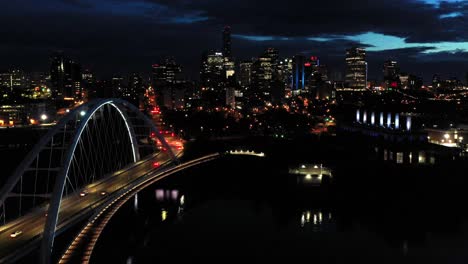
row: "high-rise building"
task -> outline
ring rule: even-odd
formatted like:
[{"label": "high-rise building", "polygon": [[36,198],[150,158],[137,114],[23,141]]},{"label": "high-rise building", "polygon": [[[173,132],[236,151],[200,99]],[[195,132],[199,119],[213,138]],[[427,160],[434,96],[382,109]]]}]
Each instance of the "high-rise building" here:
[{"label": "high-rise building", "polygon": [[278,66],[278,79],[283,82],[283,84],[290,89],[292,88],[293,78],[292,79],[293,65],[293,59],[289,58],[285,58],[287,59],[280,60]]},{"label": "high-rise building", "polygon": [[226,100],[225,105],[232,107],[230,108],[234,108],[236,107],[235,94],[235,88],[231,86],[227,86],[229,87],[226,87]]},{"label": "high-rise building", "polygon": [[28,79],[24,72],[21,70],[17,69],[13,69],[8,71],[0,73],[0,87],[5,90],[10,91],[10,92],[19,89],[23,89],[27,88],[28,84]]},{"label": "high-rise building", "polygon": [[84,97],[83,99],[88,99],[97,98],[96,81],[96,79],[94,75],[89,69],[85,69],[82,74],[82,86]]},{"label": "high-rise building", "polygon": [[273,75],[272,58],[268,56],[262,55],[253,63],[252,70],[252,92],[259,96],[260,96],[264,99],[270,99],[271,87],[271,83],[273,79]]},{"label": "high-rise building", "polygon": [[292,79],[292,90],[297,93],[299,93],[304,90],[305,90],[305,86],[306,76],[305,67],[311,65],[306,63],[306,58],[302,55],[297,55],[293,57]]},{"label": "high-rise building", "polygon": [[224,60],[223,53],[215,51],[211,51],[209,52],[205,52],[202,59],[202,63],[200,75],[201,83],[203,87],[211,89],[222,87],[225,80],[224,65]]},{"label": "high-rise building", "polygon": [[182,67],[178,64],[176,62],[173,57],[167,57],[163,63],[153,64],[152,67],[152,84],[153,88],[158,89],[158,87],[163,86],[174,83],[180,79],[180,75],[182,72]]},{"label": "high-rise building", "polygon": [[[112,91],[113,97],[123,97],[123,94],[126,89],[125,88],[125,82],[123,77],[119,75],[114,75],[111,80],[112,87]],[[128,95],[127,96],[128,98]]]},{"label": "high-rise building", "polygon": [[367,70],[366,53],[364,48],[358,48],[354,47],[346,50],[346,82],[348,87],[353,89],[360,90],[366,89],[367,85]]},{"label": "high-rise building", "polygon": [[244,61],[240,63],[239,68],[239,82],[241,86],[245,88],[250,86],[252,81],[252,61]]},{"label": "high-rise building", "polygon": [[391,60],[387,60],[389,61],[384,62],[384,71],[383,69],[384,75],[384,80],[391,80],[395,79],[398,75],[399,73],[399,69],[397,61]]},{"label": "high-rise building", "polygon": [[76,62],[68,58],[66,58],[62,52],[57,52],[52,55],[51,60],[51,65],[50,72],[52,87],[52,95],[54,99],[59,99],[72,100],[81,99],[81,66]]},{"label": "high-rise building", "polygon": [[225,57],[224,66],[224,70],[226,79],[227,79],[234,76],[235,72],[235,65],[234,61],[230,60],[226,58]]},{"label": "high-rise building", "polygon": [[225,26],[227,27],[224,27],[222,38],[223,44],[223,53],[226,58],[231,58],[232,54],[231,47],[231,29],[229,26]]},{"label": "high-rise building", "polygon": [[143,97],[144,91],[144,87],[142,77],[137,73],[132,73],[131,75],[130,73],[128,85],[124,90],[123,93],[123,98],[138,107],[139,107],[141,97]]},{"label": "high-rise building", "polygon": [[71,89],[73,94],[72,97],[75,101],[79,101],[83,100],[84,95],[83,94],[82,82],[81,65],[73,61],[72,61],[70,65],[70,73],[69,77],[67,81],[67,85],[69,84],[71,85]]},{"label": "high-rise building", "polygon": [[264,56],[267,57],[269,57],[271,60],[272,75],[272,79],[277,79],[280,77],[279,68],[278,70],[279,58],[279,51],[275,48],[269,47],[271,48],[267,48],[264,52]]},{"label": "high-rise building", "polygon": [[388,88],[397,88],[400,84],[399,72],[399,68],[397,62],[393,60],[389,60],[385,62],[384,63],[384,67],[383,71],[384,75],[384,81],[387,89]]}]

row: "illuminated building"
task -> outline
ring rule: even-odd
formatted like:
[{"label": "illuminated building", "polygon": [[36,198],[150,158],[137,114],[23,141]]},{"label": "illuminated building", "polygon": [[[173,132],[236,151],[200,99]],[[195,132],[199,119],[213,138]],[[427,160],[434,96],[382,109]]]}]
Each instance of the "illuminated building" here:
[{"label": "illuminated building", "polygon": [[57,52],[52,55],[51,59],[50,72],[52,88],[52,95],[54,99],[67,100],[77,100],[81,99],[82,90],[81,87],[81,67],[78,63],[64,56],[63,52]]},{"label": "illuminated building", "polygon": [[214,88],[219,86],[225,80],[224,69],[224,58],[222,52],[213,51],[203,53],[201,70],[200,75],[201,82],[203,87],[208,88]]},{"label": "illuminated building", "polygon": [[235,88],[233,87],[228,86],[227,88],[226,86],[226,105],[232,107],[230,108],[234,108],[236,107],[235,92]]},{"label": "illuminated building", "polygon": [[397,62],[392,60],[387,60],[389,61],[384,62],[384,67],[383,71],[384,75],[384,81],[387,89],[394,89],[399,87],[400,78],[399,77],[399,68]]},{"label": "illuminated building", "polygon": [[180,75],[182,71],[182,67],[175,62],[174,58],[168,57],[162,63],[152,64],[152,86],[156,90],[160,87],[165,85],[174,83],[180,79]]},{"label": "illuminated building", "polygon": [[361,90],[366,89],[367,85],[367,69],[366,54],[365,49],[361,48],[352,48],[346,50],[346,82],[348,87],[355,90]]},{"label": "illuminated building", "polygon": [[225,97],[226,75],[224,65],[225,60],[222,52],[214,51],[210,51],[203,54],[200,74],[201,88],[201,93],[202,101],[211,107],[216,106],[224,106],[225,102]]},{"label": "illuminated building", "polygon": [[425,130],[428,136],[428,141],[433,144],[441,145],[447,147],[458,147],[464,145],[468,136],[468,131],[466,130],[454,128],[450,129],[442,129],[426,128]]},{"label": "illuminated building", "polygon": [[235,63],[232,61],[225,58],[224,66],[225,74],[226,79],[227,79],[234,76],[235,72]]},{"label": "illuminated building", "polygon": [[253,93],[265,100],[269,100],[271,91],[271,84],[273,76],[272,58],[268,56],[262,55],[253,63],[252,72],[252,85]]},{"label": "illuminated building", "polygon": [[252,62],[250,61],[243,61],[242,63],[241,61],[239,68],[240,68],[239,75],[239,82],[241,86],[245,88],[250,86],[252,81]]},{"label": "illuminated building", "polygon": [[97,98],[96,93],[96,80],[94,74],[89,70],[87,69],[83,71],[82,76],[82,88],[84,96],[83,95],[84,99]]},{"label": "illuminated building", "polygon": [[7,98],[11,97],[15,95],[23,97],[25,91],[29,86],[30,81],[27,77],[22,70],[16,69],[11,70],[0,73],[0,94],[2,98]]},{"label": "illuminated building", "polygon": [[123,91],[123,98],[138,107],[139,107],[140,100],[144,93],[144,88],[142,80],[142,77],[137,73],[133,73],[129,76],[129,80],[128,85]]},{"label": "illuminated building", "polygon": [[285,58],[287,59],[280,60],[278,66],[277,70],[278,72],[278,79],[284,83],[290,90],[292,86],[292,78],[293,64],[293,60],[290,58]]},{"label": "illuminated building", "polygon": [[305,67],[310,67],[310,64],[307,64],[306,61],[305,57],[301,55],[297,55],[293,57],[292,78],[292,90],[297,93],[299,93],[304,90],[305,90],[305,86],[306,76]]},{"label": "illuminated building", "polygon": [[116,75],[112,77],[111,81],[112,91],[113,97],[122,97],[125,89],[124,79],[122,76]]}]

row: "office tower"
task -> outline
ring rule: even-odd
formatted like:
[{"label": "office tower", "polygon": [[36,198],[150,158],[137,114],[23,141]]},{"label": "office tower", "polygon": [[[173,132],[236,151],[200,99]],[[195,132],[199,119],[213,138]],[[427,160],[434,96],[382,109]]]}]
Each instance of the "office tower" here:
[{"label": "office tower", "polygon": [[226,87],[226,100],[225,105],[231,107],[231,108],[235,108],[236,104],[235,97],[235,88],[231,86],[227,86],[229,87]]},{"label": "office tower", "polygon": [[124,90],[126,90],[125,86],[125,82],[123,77],[119,75],[114,75],[111,80],[112,89],[112,93],[113,97],[123,97]]},{"label": "office tower", "polygon": [[244,61],[240,63],[239,70],[239,82],[241,86],[245,88],[250,86],[252,81],[252,61]]},{"label": "office tower", "polygon": [[224,58],[222,52],[213,51],[203,53],[202,62],[200,76],[202,86],[206,88],[215,89],[223,86],[223,82],[225,81],[224,66]]},{"label": "office tower", "polygon": [[0,88],[6,92],[12,92],[19,89],[23,89],[27,88],[29,81],[28,77],[25,74],[22,70],[16,69],[14,69],[0,73]]},{"label": "office tower", "polygon": [[400,84],[399,72],[399,68],[397,62],[393,60],[389,60],[385,62],[384,63],[384,67],[383,71],[384,75],[384,81],[387,89],[388,88],[397,88]]},{"label": "office tower", "polygon": [[226,26],[223,31],[222,37],[223,45],[223,54],[226,58],[230,58],[232,57],[231,44],[231,28],[228,26]]},{"label": "office tower", "polygon": [[297,55],[293,57],[292,79],[292,88],[293,92],[299,93],[305,89],[306,69],[304,68],[312,66],[310,65],[311,64],[306,62],[306,58],[302,55]]},{"label": "office tower", "polygon": [[175,83],[176,81],[181,79],[182,67],[176,63],[175,59],[171,57],[167,57],[163,62],[152,65],[152,85],[155,90],[162,86]]},{"label": "office tower", "polygon": [[256,95],[265,100],[269,100],[270,95],[271,91],[271,83],[273,75],[272,58],[266,55],[262,55],[253,62],[252,69],[252,92]]},{"label": "office tower", "polygon": [[389,61],[384,62],[384,71],[383,69],[384,75],[384,80],[393,80],[398,77],[399,73],[399,69],[398,64],[396,61],[392,60],[387,60]]},{"label": "office tower", "polygon": [[89,69],[85,69],[81,74],[82,78],[82,82],[83,98],[85,100],[94,99],[92,98],[97,98],[96,83],[96,79],[94,75]]},{"label": "office tower", "polygon": [[354,89],[359,90],[364,90],[367,86],[367,70],[366,53],[364,48],[358,48],[354,47],[346,50],[346,82],[348,87]]},{"label": "office tower", "polygon": [[268,48],[264,51],[264,55],[265,57],[269,57],[271,60],[272,75],[272,79],[276,79],[280,78],[280,74],[278,66],[279,64],[279,51],[275,48],[270,48],[272,47]]},{"label": "office tower", "polygon": [[280,60],[277,68],[278,78],[284,85],[290,89],[291,89],[292,85],[293,59],[289,58],[284,59]]},{"label": "office tower", "polygon": [[134,73],[130,74],[129,79],[128,86],[123,89],[123,98],[138,107],[139,107],[140,101],[140,100],[143,96],[144,92],[144,88],[142,78],[138,73]]},{"label": "office tower", "polygon": [[225,57],[224,66],[225,78],[228,79],[234,76],[235,72],[235,63],[232,61],[226,58]]},{"label": "office tower", "polygon": [[63,52],[55,52],[51,57],[51,64],[50,73],[52,88],[52,95],[54,99],[65,100],[73,100],[80,99],[81,89],[81,66],[76,62],[64,56]]}]

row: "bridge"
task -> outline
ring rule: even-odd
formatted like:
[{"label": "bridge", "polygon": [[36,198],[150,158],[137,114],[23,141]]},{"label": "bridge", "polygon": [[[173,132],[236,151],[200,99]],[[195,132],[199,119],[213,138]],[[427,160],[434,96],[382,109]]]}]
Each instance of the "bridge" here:
[{"label": "bridge", "polygon": [[[128,102],[118,99],[102,99],[89,102],[74,109],[66,115],[42,137],[1,187],[0,194],[0,263],[17,261],[34,250],[39,249],[39,263],[51,263],[52,256],[62,255],[58,263],[88,263],[100,233],[115,212],[128,200],[140,191],[153,183],[180,171],[212,160],[224,155],[243,155],[265,157],[265,153],[248,150],[231,150],[222,154],[216,153],[205,156],[180,164],[178,158],[183,152],[182,142],[170,133],[161,133],[153,121]],[[79,225],[85,225],[78,234],[65,249],[64,253],[54,250],[54,241],[57,236]]]},{"label": "bridge", "polygon": [[102,99],[89,102],[74,109],[60,119],[58,123],[48,131],[27,155],[14,172],[7,178],[0,191],[0,262],[11,262],[17,260],[35,249],[40,248],[40,263],[50,263],[56,236],[64,232],[77,223],[88,219],[105,205],[109,205],[121,196],[121,192],[133,189],[157,174],[156,171],[164,170],[178,164],[178,158],[182,153],[181,142],[174,138],[160,133],[154,122],[131,104],[119,99]]}]

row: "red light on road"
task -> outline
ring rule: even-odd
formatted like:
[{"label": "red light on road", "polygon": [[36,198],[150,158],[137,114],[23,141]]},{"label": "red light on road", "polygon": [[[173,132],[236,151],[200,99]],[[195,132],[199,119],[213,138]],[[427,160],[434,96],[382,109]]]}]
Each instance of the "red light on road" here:
[{"label": "red light on road", "polygon": [[174,137],[174,133],[171,133],[171,136]]},{"label": "red light on road", "polygon": [[303,65],[306,67],[310,67],[311,65],[311,63],[308,63],[308,62]]},{"label": "red light on road", "polygon": [[160,167],[160,163],[158,162],[153,162],[152,166],[153,164],[153,168],[159,168]]},{"label": "red light on road", "polygon": [[151,132],[150,137],[153,138],[156,136],[155,132]]}]

